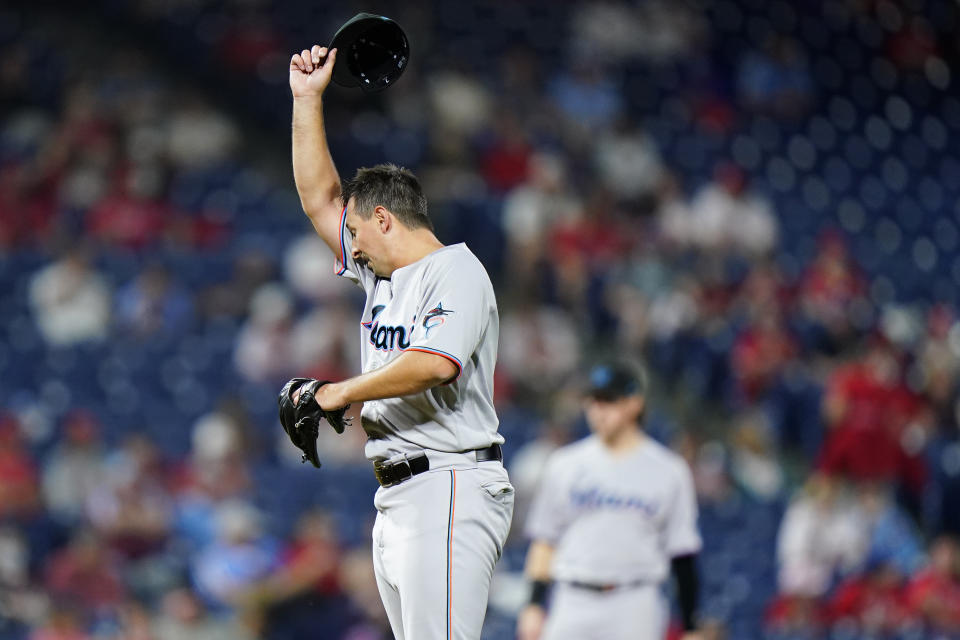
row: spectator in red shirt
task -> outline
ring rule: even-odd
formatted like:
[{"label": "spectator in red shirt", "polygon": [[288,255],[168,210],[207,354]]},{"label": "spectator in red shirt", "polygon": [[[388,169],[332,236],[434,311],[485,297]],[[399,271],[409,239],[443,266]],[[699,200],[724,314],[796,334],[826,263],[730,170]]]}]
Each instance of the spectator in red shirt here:
[{"label": "spectator in red shirt", "polygon": [[338,576],[341,551],[336,532],[336,523],[330,515],[320,510],[306,512],[298,521],[294,538],[282,554],[280,568],[261,584],[259,591],[261,595],[267,595],[275,601],[285,600],[307,591],[322,596],[337,595],[340,591]]},{"label": "spectator in red shirt", "polygon": [[128,167],[121,179],[121,186],[90,209],[86,219],[87,231],[90,235],[120,246],[132,249],[140,249],[156,242],[168,221],[173,217],[159,196],[163,180],[157,167],[146,165]]},{"label": "spectator in red shirt", "polygon": [[125,589],[113,557],[108,552],[103,543],[93,530],[85,529],[77,532],[67,548],[52,557],[46,569],[45,585],[49,593],[55,598],[79,607],[85,611],[93,612],[110,608],[119,604],[125,598]]},{"label": "spectator in red shirt", "polygon": [[[323,511],[315,510],[306,513],[299,519],[293,540],[281,554],[279,565],[270,575],[249,588],[242,601],[251,607],[248,611],[247,620],[255,621],[262,616],[259,638],[306,638],[315,636],[317,620],[329,620],[332,625],[346,603],[341,597],[341,587],[339,578],[341,551],[333,518]],[[333,637],[339,637],[336,629],[328,628],[327,632]]]},{"label": "spectator in red shirt", "polygon": [[216,52],[219,63],[237,73],[247,76],[258,72],[262,74],[278,51],[283,51],[282,40],[273,20],[256,5],[238,4],[236,11],[229,11],[231,17],[225,20],[225,28],[216,45]]},{"label": "spectator in red shirt", "polygon": [[625,260],[637,239],[635,229],[614,212],[616,208],[609,192],[598,190],[592,195],[582,216],[556,223],[549,232],[549,243],[552,249],[553,262],[561,268],[566,260],[581,260],[589,266],[605,266]]},{"label": "spectator in red shirt", "polygon": [[929,59],[938,55],[937,35],[929,21],[921,15],[915,15],[903,22],[899,30],[888,37],[885,46],[885,51],[890,60],[901,69],[908,70],[922,70]]},{"label": "spectator in red shirt", "polygon": [[823,334],[819,338],[819,347],[829,353],[840,352],[857,332],[851,323],[850,304],[865,292],[866,286],[865,280],[851,259],[842,236],[837,233],[826,233],[819,240],[818,252],[801,277],[799,288],[799,304],[802,315]]},{"label": "spectator in red shirt", "polygon": [[902,576],[893,565],[879,562],[867,568],[864,573],[856,575],[841,583],[825,607],[827,620],[832,623],[848,620],[857,621],[861,631],[873,634],[886,634],[895,632],[909,620],[910,614]]},{"label": "spectator in red shirt", "polygon": [[46,236],[56,212],[56,193],[57,175],[41,175],[36,169],[23,163],[7,162],[0,169],[0,247],[5,249],[28,244]]},{"label": "spectator in red shirt", "polygon": [[24,445],[16,419],[9,415],[0,415],[0,519],[16,518],[28,518],[34,515],[39,508],[39,488],[37,466]]},{"label": "spectator in red shirt", "polygon": [[158,450],[150,440],[141,435],[131,435],[124,443],[121,449],[109,456],[106,462],[105,480],[88,498],[86,514],[92,524],[114,550],[126,558],[137,559],[146,557],[160,549],[166,544],[171,525],[172,507]]},{"label": "spectator in red shirt", "polygon": [[907,601],[913,613],[931,628],[948,633],[960,633],[960,546],[955,539],[943,536],[932,542],[929,565],[915,576],[907,588]]},{"label": "spectator in red shirt", "polygon": [[487,185],[496,192],[505,193],[519,186],[527,180],[529,173],[529,167],[533,150],[527,139],[527,133],[515,115],[506,109],[494,121],[494,139],[481,158],[481,170]]},{"label": "spectator in red shirt", "polygon": [[861,360],[837,370],[826,385],[823,409],[828,432],[821,454],[821,465],[828,473],[844,473],[861,480],[898,480],[914,491],[921,489],[925,473],[922,458],[904,450],[901,437],[907,424],[922,412],[923,406],[918,397],[901,380],[901,367],[894,347],[881,337],[874,337],[866,354]]},{"label": "spectator in red shirt", "polygon": [[731,368],[737,384],[738,396],[749,404],[761,398],[771,385],[775,384],[786,366],[797,352],[796,344],[785,328],[781,316],[775,306],[758,312],[747,327],[737,337],[731,355]]}]

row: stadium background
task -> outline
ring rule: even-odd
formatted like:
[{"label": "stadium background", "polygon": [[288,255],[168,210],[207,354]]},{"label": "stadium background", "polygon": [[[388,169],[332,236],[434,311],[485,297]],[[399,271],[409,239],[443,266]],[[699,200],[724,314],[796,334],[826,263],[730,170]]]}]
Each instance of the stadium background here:
[{"label": "stadium background", "polygon": [[289,166],[290,98],[285,73],[290,54],[325,38],[360,9],[385,13],[404,25],[412,44],[412,63],[396,87],[375,97],[334,88],[326,104],[328,134],[341,174],[387,159],[420,174],[443,242],[466,241],[491,272],[501,304],[502,339],[496,389],[508,464],[520,494],[512,537],[496,579],[484,638],[513,638],[513,617],[523,598],[523,511],[545,455],[556,445],[585,433],[577,397],[578,372],[605,353],[643,355],[654,379],[648,431],[681,452],[693,466],[701,508],[703,614],[710,638],[934,638],[960,634],[960,455],[957,394],[960,262],[960,126],[958,9],[950,0],[641,2],[343,2],[102,0],[85,3],[10,3],[0,14],[0,638],[386,638],[367,548],[375,481],[361,457],[362,436],[321,437],[321,472],[301,466],[275,420],[275,392],[294,373],[337,378],[356,373],[358,291],[333,276],[330,257],[300,211]]}]

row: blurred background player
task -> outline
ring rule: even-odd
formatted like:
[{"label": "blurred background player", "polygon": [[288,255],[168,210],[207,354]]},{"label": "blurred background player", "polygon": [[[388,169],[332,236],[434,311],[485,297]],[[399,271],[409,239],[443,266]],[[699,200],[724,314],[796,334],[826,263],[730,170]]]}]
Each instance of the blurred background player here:
[{"label": "blurred background player", "polygon": [[[526,527],[532,542],[527,556],[526,575],[533,583],[531,600],[518,619],[518,635],[521,640],[591,639],[604,640],[626,639],[661,640],[666,634],[669,612],[660,587],[671,571],[676,579],[678,597],[686,638],[699,638],[695,631],[698,584],[696,557],[701,548],[693,481],[687,462],[645,434],[641,428],[645,404],[644,372],[622,361],[596,366],[590,373],[585,415],[593,435],[557,450],[549,460]],[[546,604],[550,581],[554,584],[548,616]]]}]

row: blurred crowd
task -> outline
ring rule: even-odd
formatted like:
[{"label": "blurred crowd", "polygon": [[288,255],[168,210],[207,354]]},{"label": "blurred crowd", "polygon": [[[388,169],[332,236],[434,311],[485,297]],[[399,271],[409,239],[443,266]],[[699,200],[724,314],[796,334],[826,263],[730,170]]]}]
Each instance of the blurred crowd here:
[{"label": "blurred crowd", "polygon": [[[388,160],[412,167],[424,183],[441,240],[467,242],[492,273],[501,307],[501,345],[495,395],[519,502],[503,572],[522,554],[525,506],[548,452],[582,433],[577,373],[604,354],[627,353],[645,358],[655,384],[647,429],[690,460],[703,510],[722,514],[735,502],[777,512],[776,534],[759,542],[774,569],[737,608],[722,581],[704,596],[716,636],[792,638],[847,631],[849,637],[960,632],[960,445],[957,188],[960,183],[960,109],[955,82],[957,11],[946,2],[850,2],[798,8],[788,3],[715,2],[706,6],[650,0],[642,3],[443,3],[385,7],[409,32],[415,59],[398,85],[376,98],[333,89],[326,103],[331,148],[344,176],[360,165]],[[207,2],[100,4],[117,22],[102,25],[67,5],[43,15],[27,9],[0,10],[0,322],[0,639],[77,640],[91,638],[386,638],[389,634],[373,579],[367,539],[374,483],[362,458],[362,434],[321,434],[321,473],[305,473],[276,423],[273,394],[293,374],[335,379],[358,373],[357,291],[334,276],[331,255],[302,218],[287,170],[289,93],[284,83],[289,52],[311,44],[317,23],[333,28],[351,15],[345,2],[316,11],[310,31],[281,4],[265,0],[224,5]],[[494,602],[506,621],[485,635],[511,638],[510,599],[495,586]]]},{"label": "blurred crowd", "polygon": [[817,473],[808,479],[801,493],[788,508],[780,528],[778,548],[780,594],[767,611],[767,625],[781,631],[802,630],[815,631],[846,626],[860,629],[860,633],[883,637],[930,631],[953,635],[960,629],[957,604],[960,551],[955,536],[944,533],[926,542],[908,513],[896,503],[887,486],[872,481],[849,485],[830,475]]},{"label": "blurred crowd", "polygon": [[389,631],[380,607],[369,554],[347,549],[340,540],[334,518],[319,508],[300,513],[290,534],[281,538],[266,528],[263,515],[250,500],[250,475],[234,423],[225,415],[209,415],[194,428],[194,449],[186,460],[164,460],[149,440],[134,432],[119,446],[106,447],[94,416],[79,410],[67,415],[59,444],[38,465],[17,433],[17,425],[9,419],[3,426],[4,452],[0,472],[3,476],[0,595],[3,636],[51,639],[98,638],[186,638],[204,639],[313,637],[320,627],[336,638],[379,638]]}]

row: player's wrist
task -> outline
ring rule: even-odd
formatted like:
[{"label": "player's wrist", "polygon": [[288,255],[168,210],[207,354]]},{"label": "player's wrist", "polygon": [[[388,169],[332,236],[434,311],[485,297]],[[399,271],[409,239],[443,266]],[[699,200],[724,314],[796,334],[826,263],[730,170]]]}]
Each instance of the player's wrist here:
[{"label": "player's wrist", "polygon": [[324,406],[325,409],[338,409],[346,406],[352,402],[348,399],[347,386],[344,382],[332,382],[323,385],[326,403],[330,406]]},{"label": "player's wrist", "polygon": [[543,608],[545,608],[551,585],[551,581],[547,580],[533,580],[531,583],[531,588],[528,606],[537,606]]},{"label": "player's wrist", "polygon": [[296,103],[305,105],[310,104],[315,104],[320,105],[322,102],[324,90],[320,90],[319,92],[293,93],[293,98]]}]

